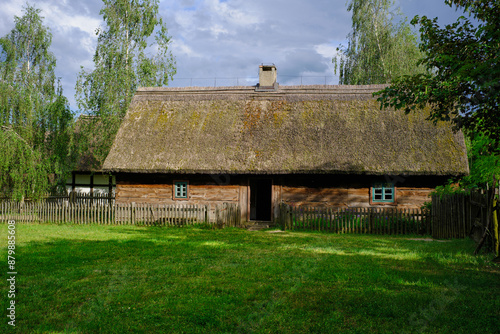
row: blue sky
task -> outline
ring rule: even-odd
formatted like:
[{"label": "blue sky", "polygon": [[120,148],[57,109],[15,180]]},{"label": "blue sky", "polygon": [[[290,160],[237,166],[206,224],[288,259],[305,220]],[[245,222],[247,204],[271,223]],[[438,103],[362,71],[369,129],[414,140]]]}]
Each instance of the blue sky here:
[{"label": "blue sky", "polygon": [[[172,36],[171,50],[177,60],[177,74],[170,86],[255,85],[259,65],[274,63],[278,69],[278,81],[282,84],[337,84],[339,79],[334,76],[331,60],[338,45],[344,42],[351,28],[350,14],[346,9],[346,0],[160,0],[160,12]],[[64,93],[68,97],[72,109],[77,110],[74,94],[76,78],[81,66],[92,70],[92,59],[97,41],[94,30],[103,25],[99,12],[102,5],[101,0],[39,0],[29,2],[41,9],[45,25],[50,27],[53,37],[51,50],[57,58],[57,76],[61,77]],[[415,15],[438,17],[440,23],[451,23],[461,14],[444,4],[444,0],[396,0],[392,9],[394,13],[399,10],[410,19]],[[0,13],[0,36],[4,36],[14,27],[14,15],[21,16],[26,0],[3,0]]]}]

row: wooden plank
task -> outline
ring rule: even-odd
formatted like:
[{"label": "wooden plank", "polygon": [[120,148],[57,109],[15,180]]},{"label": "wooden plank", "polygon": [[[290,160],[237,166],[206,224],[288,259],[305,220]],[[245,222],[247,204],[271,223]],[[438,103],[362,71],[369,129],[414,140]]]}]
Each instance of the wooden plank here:
[{"label": "wooden plank", "polygon": [[342,229],[342,233],[347,233],[348,231],[348,223],[349,219],[348,214],[348,208],[344,208],[343,213],[343,220]]},{"label": "wooden plank", "polygon": [[394,234],[393,229],[394,231],[394,226],[396,222],[396,213],[394,209],[392,208],[390,208],[390,217],[391,215],[390,223],[388,227],[388,234],[390,235]]},{"label": "wooden plank", "polygon": [[[79,224],[137,224],[142,223],[147,226],[155,224],[174,225],[179,226],[190,225],[197,221],[204,221],[208,215],[209,209],[207,205],[196,205],[192,203],[185,203],[174,205],[165,205],[141,203],[123,205],[119,203],[113,205],[103,204],[96,201],[93,206],[83,202],[62,204],[54,201],[36,204],[26,202],[22,208],[19,204],[9,203],[7,209],[4,201],[0,207],[2,218],[6,218],[7,213],[16,212],[16,218],[20,221],[31,222],[37,220],[44,222],[72,221]],[[340,233],[356,233],[393,234],[418,233],[420,224],[425,224],[425,213],[420,210],[410,209],[350,207],[351,208],[313,207],[309,206],[291,207],[284,203],[280,206],[279,219],[285,229],[294,229],[326,231]],[[221,203],[219,212],[219,216],[227,226],[239,226],[241,221],[241,212],[238,203]],[[463,202],[465,198],[460,196],[459,201]],[[463,216],[454,216],[456,220]],[[457,224],[453,233],[457,233]]]},{"label": "wooden plank", "polygon": [[352,217],[351,208],[349,208],[349,210],[346,215],[346,232],[349,233],[351,232],[351,223]]}]

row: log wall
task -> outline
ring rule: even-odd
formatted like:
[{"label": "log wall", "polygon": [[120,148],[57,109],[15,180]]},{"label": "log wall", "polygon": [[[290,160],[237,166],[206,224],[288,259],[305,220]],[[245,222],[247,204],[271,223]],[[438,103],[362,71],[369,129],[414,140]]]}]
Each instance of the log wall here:
[{"label": "log wall", "polygon": [[[116,204],[158,204],[167,205],[180,204],[219,205],[223,203],[233,203],[239,205],[242,220],[246,221],[249,217],[249,202],[250,196],[249,181],[255,178],[265,178],[272,179],[272,215],[274,220],[279,217],[279,206],[281,202],[294,206],[333,207],[385,207],[414,209],[419,208],[426,202],[431,200],[428,195],[435,187],[445,181],[445,177],[416,176],[397,179],[396,190],[396,204],[390,204],[370,203],[370,186],[378,177],[363,175],[269,175],[265,176],[247,175],[213,175],[187,174],[179,175],[125,174],[117,175],[116,198]],[[173,185],[176,180],[184,180],[189,182],[188,199],[173,199]]]},{"label": "log wall", "polygon": [[397,208],[421,208],[425,202],[430,202],[431,200],[430,194],[435,188],[425,188],[403,187],[399,187],[396,189],[397,203]]},{"label": "log wall", "polygon": [[173,199],[173,184],[157,184],[153,185],[135,184],[119,184],[117,185],[116,198],[117,203],[122,204],[136,203],[147,204],[183,204],[183,202],[189,202],[189,204],[211,204],[234,203],[238,203],[240,196],[240,185],[189,185],[188,199]]},{"label": "log wall", "polygon": [[369,206],[369,188],[323,188],[301,187],[297,187],[283,186],[282,191],[282,199],[284,203],[296,206],[328,206],[337,207],[360,206]]},{"label": "log wall", "polygon": [[282,191],[282,201],[287,204],[299,206],[336,207],[374,207],[383,206],[401,208],[420,208],[424,203],[431,201],[429,194],[434,188],[396,187],[396,204],[378,204],[370,203],[370,187],[354,188],[325,188],[297,187],[283,186]]}]

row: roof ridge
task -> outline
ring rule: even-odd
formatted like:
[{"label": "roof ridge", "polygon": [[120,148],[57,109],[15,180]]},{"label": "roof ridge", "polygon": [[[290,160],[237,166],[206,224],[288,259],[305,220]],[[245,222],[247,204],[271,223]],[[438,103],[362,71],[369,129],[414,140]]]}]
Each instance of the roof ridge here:
[{"label": "roof ridge", "polygon": [[255,86],[232,86],[210,87],[139,87],[136,92],[136,95],[179,94],[187,93],[188,94],[255,94],[257,95],[272,94],[278,95],[283,94],[371,94],[388,86],[386,85],[382,85],[307,85],[285,86],[279,86],[277,90],[271,91],[259,92],[255,90]]}]

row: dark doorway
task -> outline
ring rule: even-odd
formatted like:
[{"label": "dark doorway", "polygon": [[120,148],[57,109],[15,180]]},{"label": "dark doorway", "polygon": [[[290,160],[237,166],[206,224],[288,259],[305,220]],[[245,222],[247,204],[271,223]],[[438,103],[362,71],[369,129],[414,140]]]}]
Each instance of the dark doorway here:
[{"label": "dark doorway", "polygon": [[272,179],[256,179],[254,180],[250,180],[249,184],[250,190],[250,220],[265,221],[271,221],[272,195]]}]

